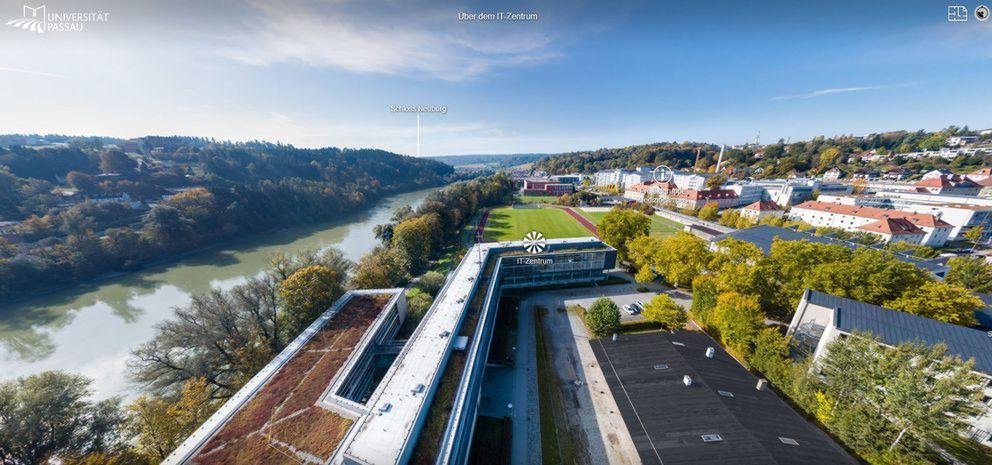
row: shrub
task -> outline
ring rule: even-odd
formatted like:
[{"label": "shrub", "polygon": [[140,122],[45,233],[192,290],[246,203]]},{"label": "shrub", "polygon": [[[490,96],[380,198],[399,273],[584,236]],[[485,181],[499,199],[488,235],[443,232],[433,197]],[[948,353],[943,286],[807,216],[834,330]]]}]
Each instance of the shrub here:
[{"label": "shrub", "polygon": [[620,317],[619,309],[613,301],[605,297],[601,297],[594,302],[586,312],[584,320],[587,327],[592,334],[597,337],[605,337],[617,331],[619,327]]}]

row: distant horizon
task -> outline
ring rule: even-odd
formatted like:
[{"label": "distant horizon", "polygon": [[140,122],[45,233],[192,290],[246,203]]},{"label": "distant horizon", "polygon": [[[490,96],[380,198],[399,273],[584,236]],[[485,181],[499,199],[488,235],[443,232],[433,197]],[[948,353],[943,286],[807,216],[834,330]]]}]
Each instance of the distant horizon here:
[{"label": "distant horizon", "polygon": [[[139,136],[129,137],[108,135],[80,134],[69,134],[46,132],[9,132],[0,134],[0,137],[7,136],[25,136],[29,135],[48,136],[59,136],[73,138],[97,138],[127,140],[148,137],[185,137],[216,140],[217,142],[232,143],[245,143],[256,142],[290,146],[300,149],[310,149],[315,150],[333,148],[345,150],[380,150],[400,155],[421,158],[454,157],[463,156],[483,156],[558,155],[571,153],[592,152],[603,149],[615,149],[627,147],[671,143],[705,144],[719,146],[724,145],[728,147],[747,144],[752,145],[754,140],[735,143],[723,143],[694,140],[657,140],[650,142],[636,143],[613,146],[604,146],[593,148],[568,150],[561,152],[511,152],[479,153],[423,154],[419,155],[395,152],[386,148],[370,146],[364,147],[335,145],[313,146],[303,146],[282,141],[266,140],[257,138],[237,140],[225,139],[209,136],[182,134],[147,134]],[[934,129],[895,129],[872,131],[864,133],[845,133],[827,136],[821,134],[807,138],[791,140],[783,138],[788,143],[806,142],[819,137],[830,139],[854,136],[864,136],[870,134],[886,134],[900,131],[910,133],[921,131],[928,133],[938,132],[952,126],[960,128],[968,127],[970,131],[978,131],[992,129],[992,123],[988,126],[979,126],[950,124]],[[761,142],[761,146],[773,145],[778,143],[779,139]]]}]

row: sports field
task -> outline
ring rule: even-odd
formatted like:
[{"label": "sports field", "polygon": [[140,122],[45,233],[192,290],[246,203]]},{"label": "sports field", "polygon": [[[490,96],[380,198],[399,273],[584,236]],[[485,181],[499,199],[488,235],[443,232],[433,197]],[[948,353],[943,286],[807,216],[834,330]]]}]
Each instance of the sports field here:
[{"label": "sports field", "polygon": [[[679,223],[661,217],[657,215],[651,215],[651,230],[650,235],[654,237],[667,237],[683,230],[683,225]],[[598,225],[608,212],[590,212],[579,209],[575,209],[581,214],[589,219]]]},{"label": "sports field", "polygon": [[484,232],[484,240],[491,241],[521,240],[528,231],[535,230],[540,231],[546,238],[587,237],[593,234],[562,209],[550,207],[539,208],[517,209],[510,207],[504,207],[491,210]]}]

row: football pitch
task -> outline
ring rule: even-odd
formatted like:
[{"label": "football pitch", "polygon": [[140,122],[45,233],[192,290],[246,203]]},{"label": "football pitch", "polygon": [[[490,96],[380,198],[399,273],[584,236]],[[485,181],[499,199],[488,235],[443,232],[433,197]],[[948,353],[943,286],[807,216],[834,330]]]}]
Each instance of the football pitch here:
[{"label": "football pitch", "polygon": [[536,208],[520,208],[504,207],[491,210],[484,232],[484,240],[492,241],[522,240],[525,234],[532,230],[540,231],[547,238],[587,237],[594,235],[564,210],[552,207]]},{"label": "football pitch", "polygon": [[[654,237],[667,237],[683,230],[683,225],[674,221],[663,218],[656,215],[651,215],[651,226],[650,235]],[[593,222],[598,225],[608,212],[593,212],[585,211],[579,208],[578,212]]]}]

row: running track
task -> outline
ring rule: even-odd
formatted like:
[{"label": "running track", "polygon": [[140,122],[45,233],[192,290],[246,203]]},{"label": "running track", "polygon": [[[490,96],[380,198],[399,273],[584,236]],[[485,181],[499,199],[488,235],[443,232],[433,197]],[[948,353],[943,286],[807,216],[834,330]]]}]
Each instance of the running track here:
[{"label": "running track", "polygon": [[477,224],[475,235],[475,242],[480,243],[484,242],[484,233],[485,229],[491,209],[485,209],[482,214]]},{"label": "running track", "polygon": [[557,207],[564,210],[568,213],[595,236],[598,238],[598,229],[596,225],[587,218],[574,210],[573,208],[569,207]]}]

